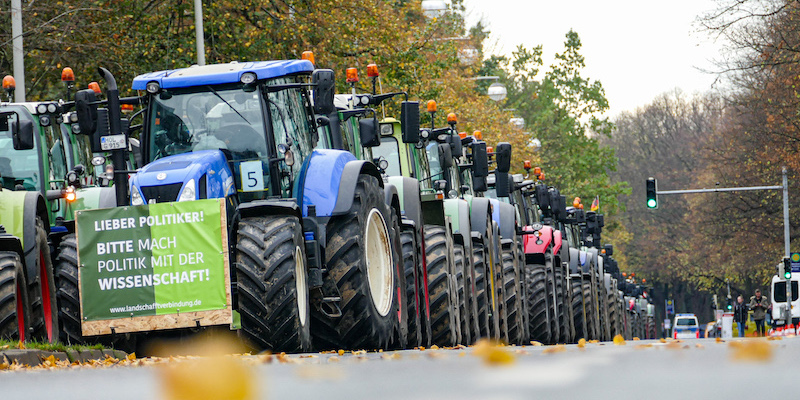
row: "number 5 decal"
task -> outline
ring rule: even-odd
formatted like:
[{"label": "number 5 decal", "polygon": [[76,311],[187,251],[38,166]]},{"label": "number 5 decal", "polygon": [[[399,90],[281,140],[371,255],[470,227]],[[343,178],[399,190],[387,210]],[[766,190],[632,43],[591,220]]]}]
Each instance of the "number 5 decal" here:
[{"label": "number 5 decal", "polygon": [[249,161],[240,163],[240,171],[242,186],[242,191],[246,192],[255,191],[264,191],[263,170],[262,161]]}]

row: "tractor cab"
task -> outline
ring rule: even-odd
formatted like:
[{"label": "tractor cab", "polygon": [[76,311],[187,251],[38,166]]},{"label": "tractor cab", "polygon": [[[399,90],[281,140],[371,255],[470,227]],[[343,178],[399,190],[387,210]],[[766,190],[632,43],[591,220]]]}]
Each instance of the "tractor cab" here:
[{"label": "tractor cab", "polygon": [[303,60],[220,64],[149,73],[134,78],[133,89],[147,91],[145,99],[146,108],[141,136],[142,158],[147,165],[132,178],[131,205],[151,203],[231,196],[242,202],[260,199],[298,197],[299,176],[305,162],[317,144],[318,134],[307,83],[314,69],[310,62]]}]

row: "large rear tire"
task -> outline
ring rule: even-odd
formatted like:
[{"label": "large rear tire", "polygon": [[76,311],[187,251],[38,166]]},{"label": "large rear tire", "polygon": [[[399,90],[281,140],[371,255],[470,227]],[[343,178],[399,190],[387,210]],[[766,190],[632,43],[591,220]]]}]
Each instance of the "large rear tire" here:
[{"label": "large rear tire", "polygon": [[409,317],[407,305],[407,300],[404,261],[398,214],[392,208],[392,245],[394,269],[395,294],[396,293],[394,309],[397,314],[393,344],[393,349],[404,349],[407,347],[409,334]]},{"label": "large rear tire", "polygon": [[315,326],[313,335],[321,348],[352,349],[385,349],[389,346],[396,320],[397,288],[394,277],[395,263],[393,259],[388,223],[388,211],[384,201],[384,192],[375,176],[361,174],[358,178],[352,206],[348,214],[333,218],[328,226],[328,242],[326,252],[328,275],[335,283],[341,295],[340,308],[342,312],[341,317],[335,318],[319,314],[319,326]]},{"label": "large rear tire", "polygon": [[431,320],[432,343],[441,346],[452,346],[457,344],[457,323],[455,310],[458,305],[453,303],[453,291],[456,289],[452,287],[450,273],[450,264],[446,230],[441,226],[425,225],[425,234],[429,285]]},{"label": "large rear tire", "polygon": [[60,242],[55,272],[55,281],[57,288],[56,296],[58,307],[60,327],[59,332],[60,342],[74,345],[86,343],[86,339],[82,337],[80,315],[80,300],[79,293],[77,239],[73,233],[64,237]]},{"label": "large rear tire", "polygon": [[559,258],[556,258],[553,263],[555,274],[556,303],[556,318],[559,329],[559,334],[557,341],[561,343],[569,343],[570,339],[569,330],[569,325],[567,321],[566,290],[566,286],[563,267]]},{"label": "large rear tire", "polygon": [[591,286],[591,282],[585,279],[582,283],[582,287],[585,307],[586,319],[586,328],[587,340],[593,339],[597,339],[596,313],[594,305],[595,304],[594,299],[595,298],[592,294]]},{"label": "large rear tire", "polygon": [[503,280],[502,285],[504,289],[504,299],[503,304],[505,313],[505,326],[504,331],[507,335],[506,341],[510,344],[524,344],[524,333],[522,317],[521,299],[519,293],[519,285],[518,272],[516,260],[516,242],[504,244],[502,255],[503,265],[502,272]]},{"label": "large rear tire", "polygon": [[529,311],[528,309],[531,340],[547,344],[550,340],[550,330],[548,324],[547,308],[546,271],[543,265],[530,264],[525,266],[526,272],[526,280]]},{"label": "large rear tire", "polygon": [[31,325],[33,329],[33,337],[41,341],[51,343],[58,341],[58,311],[56,301],[56,291],[53,270],[53,262],[47,237],[47,231],[43,219],[37,215],[35,223],[35,247],[37,275],[29,285],[29,296],[31,307]]},{"label": "large rear tire", "polygon": [[587,329],[586,309],[584,305],[583,287],[581,278],[576,277],[571,280],[572,290],[572,297],[571,301],[572,305],[575,334],[574,339],[576,341],[580,339],[589,339]]},{"label": "large rear tire", "polygon": [[295,216],[244,217],[238,224],[236,250],[236,274],[238,293],[238,308],[241,315],[242,335],[259,348],[289,352],[305,352],[311,349],[310,325],[311,321],[304,238],[299,220]]},{"label": "large rear tire", "polygon": [[461,339],[460,344],[471,344],[472,340],[469,323],[469,292],[466,283],[466,261],[463,245],[455,245],[453,253],[456,272],[456,283],[458,300],[459,316],[459,324],[461,331]]},{"label": "large rear tire", "polygon": [[0,255],[0,339],[19,341],[26,341],[29,329],[28,298],[25,292],[26,285],[22,263],[17,253],[2,251]]},{"label": "large rear tire", "polygon": [[485,248],[483,241],[473,241],[473,264],[475,276],[475,300],[477,319],[479,332],[478,335],[473,337],[476,340],[480,338],[489,338],[491,333],[490,330],[490,321],[489,308],[490,302],[487,278],[488,270],[486,263]]},{"label": "large rear tire", "polygon": [[553,258],[551,248],[548,248],[544,256],[545,262],[545,268],[547,272],[547,296],[548,318],[548,325],[550,328],[550,334],[549,343],[555,343],[559,340],[560,334],[560,330],[558,318],[557,316],[558,308],[556,281],[555,271],[553,265]]},{"label": "large rear tire", "polygon": [[420,277],[416,266],[421,262],[419,256],[418,246],[416,244],[414,231],[410,230],[405,230],[401,232],[400,240],[402,248],[403,266],[405,275],[406,289],[406,299],[408,319],[408,337],[407,344],[413,347],[422,345],[422,323],[424,303],[424,291],[420,289],[419,281]]},{"label": "large rear tire", "polygon": [[619,333],[617,323],[618,315],[617,310],[617,306],[615,298],[612,294],[607,294],[607,308],[609,312],[608,316],[610,325],[610,335],[612,339]]}]

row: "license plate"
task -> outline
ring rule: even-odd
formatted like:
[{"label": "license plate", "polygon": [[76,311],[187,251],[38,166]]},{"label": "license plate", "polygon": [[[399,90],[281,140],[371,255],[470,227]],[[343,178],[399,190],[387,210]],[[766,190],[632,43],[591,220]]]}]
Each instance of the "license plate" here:
[{"label": "license plate", "polygon": [[124,134],[119,134],[117,135],[101,136],[100,141],[101,141],[101,150],[109,150],[126,149],[127,145]]}]

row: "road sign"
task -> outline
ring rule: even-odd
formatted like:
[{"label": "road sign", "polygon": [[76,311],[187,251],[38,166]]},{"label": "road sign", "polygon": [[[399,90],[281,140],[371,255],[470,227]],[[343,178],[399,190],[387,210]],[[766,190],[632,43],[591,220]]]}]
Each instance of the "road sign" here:
[{"label": "road sign", "polygon": [[667,315],[676,313],[674,311],[674,300],[670,299],[666,299],[668,300],[665,300],[666,306],[665,305],[666,313]]},{"label": "road sign", "polygon": [[793,253],[790,255],[791,271],[793,273],[800,273],[800,253]]},{"label": "road sign", "polygon": [[671,320],[667,318],[668,319],[664,319],[664,329],[667,330],[671,329]]}]

